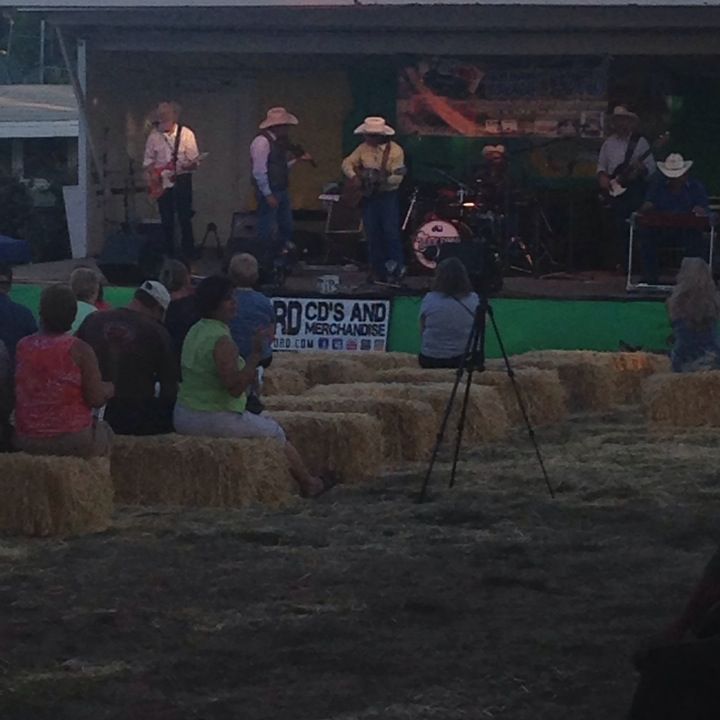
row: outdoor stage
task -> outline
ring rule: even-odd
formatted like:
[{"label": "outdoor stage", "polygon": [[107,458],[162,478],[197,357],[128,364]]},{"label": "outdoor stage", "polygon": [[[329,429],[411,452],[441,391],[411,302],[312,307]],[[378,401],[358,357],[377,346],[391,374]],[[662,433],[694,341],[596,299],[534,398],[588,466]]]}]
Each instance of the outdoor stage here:
[{"label": "outdoor stage", "polygon": [[[625,277],[602,272],[586,272],[569,275],[556,275],[539,278],[523,277],[506,277],[503,291],[492,303],[506,349],[511,354],[537,349],[590,349],[611,351],[628,346],[664,352],[670,331],[662,295],[631,295],[625,292]],[[387,349],[392,351],[419,352],[418,314],[421,298],[430,288],[430,275],[408,277],[402,290],[365,284],[365,273],[352,266],[300,265],[280,291],[267,291],[273,298],[342,298],[391,301]],[[75,266],[95,264],[92,260],[68,260],[59,262],[20,266],[15,269],[14,298],[36,310],[42,285],[66,281]],[[338,275],[341,286],[337,295],[323,296],[318,291],[318,278],[322,275]],[[213,254],[207,253],[205,257],[193,265],[194,275],[202,276],[219,271],[220,263]],[[133,288],[108,286],[104,296],[115,306],[129,302]],[[497,357],[500,353],[493,333],[488,331],[487,355]]]}]

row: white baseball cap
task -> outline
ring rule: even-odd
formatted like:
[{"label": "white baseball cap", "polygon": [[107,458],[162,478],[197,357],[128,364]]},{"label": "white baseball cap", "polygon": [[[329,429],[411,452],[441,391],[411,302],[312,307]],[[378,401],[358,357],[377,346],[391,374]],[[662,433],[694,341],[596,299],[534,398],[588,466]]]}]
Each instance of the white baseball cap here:
[{"label": "white baseball cap", "polygon": [[146,293],[156,301],[161,306],[163,310],[167,310],[171,300],[168,290],[160,282],[152,280],[147,280],[138,288]]}]

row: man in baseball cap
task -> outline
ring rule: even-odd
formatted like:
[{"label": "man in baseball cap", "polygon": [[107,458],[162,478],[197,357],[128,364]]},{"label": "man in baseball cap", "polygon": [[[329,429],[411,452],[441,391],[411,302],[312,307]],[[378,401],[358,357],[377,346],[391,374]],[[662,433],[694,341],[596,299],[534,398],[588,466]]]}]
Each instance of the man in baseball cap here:
[{"label": "man in baseball cap", "polygon": [[148,435],[172,432],[172,414],[178,387],[179,371],[170,335],[162,323],[170,300],[170,293],[159,281],[147,280],[137,289],[130,304],[125,308],[94,313],[88,316],[77,332],[77,337],[91,345],[97,355],[103,379],[115,383],[115,397],[107,403],[104,418],[117,434]]}]

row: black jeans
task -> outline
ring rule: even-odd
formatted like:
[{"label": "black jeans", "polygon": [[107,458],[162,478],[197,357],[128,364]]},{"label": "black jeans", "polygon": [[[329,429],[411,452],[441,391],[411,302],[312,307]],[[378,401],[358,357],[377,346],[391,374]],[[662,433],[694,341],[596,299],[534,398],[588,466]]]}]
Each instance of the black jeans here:
[{"label": "black jeans", "polygon": [[177,176],[175,186],[166,190],[158,200],[158,207],[164,232],[165,246],[165,253],[171,257],[175,255],[174,228],[176,215],[180,226],[182,254],[187,258],[191,257],[194,251],[194,241],[192,223],[193,212],[192,207],[192,176],[189,172]]},{"label": "black jeans", "polygon": [[114,398],[107,403],[104,419],[116,434],[140,436],[165,434],[173,432],[173,415],[174,403],[158,398],[151,398],[144,401],[131,401]]}]

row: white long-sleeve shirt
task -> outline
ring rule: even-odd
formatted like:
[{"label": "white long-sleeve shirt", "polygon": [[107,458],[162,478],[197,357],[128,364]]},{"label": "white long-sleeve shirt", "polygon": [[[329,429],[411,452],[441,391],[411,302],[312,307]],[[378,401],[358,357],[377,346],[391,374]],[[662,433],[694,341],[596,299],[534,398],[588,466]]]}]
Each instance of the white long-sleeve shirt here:
[{"label": "white long-sleeve shirt", "polygon": [[[251,167],[252,175],[262,195],[268,198],[272,193],[268,177],[268,160],[271,148],[269,139],[264,135],[260,133],[252,142],[250,148]],[[287,164],[290,168],[296,163],[296,159],[290,159]],[[276,140],[276,135],[271,131],[267,132]]]},{"label": "white long-sleeve shirt", "polygon": [[[144,168],[152,167],[163,168],[171,162],[175,145],[178,126],[176,125],[172,132],[164,132],[154,129],[147,138],[143,163]],[[181,133],[177,161],[177,174],[191,172],[185,168],[198,160],[199,155],[195,133],[189,128],[183,125]]]}]

